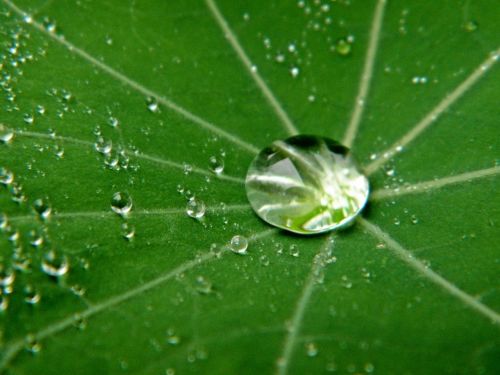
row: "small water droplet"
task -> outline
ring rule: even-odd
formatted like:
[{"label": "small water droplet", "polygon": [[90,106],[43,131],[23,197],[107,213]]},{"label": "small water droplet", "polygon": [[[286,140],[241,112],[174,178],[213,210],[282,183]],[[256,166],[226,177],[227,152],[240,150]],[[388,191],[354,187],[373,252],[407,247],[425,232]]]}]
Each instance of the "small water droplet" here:
[{"label": "small water droplet", "polygon": [[365,364],[364,367],[365,372],[371,374],[369,373],[373,373],[375,368],[373,364],[369,362]]},{"label": "small water droplet", "polygon": [[0,184],[7,186],[8,185],[12,184],[14,180],[14,174],[9,170],[5,168],[1,167],[0,168]]},{"label": "small water droplet", "polygon": [[213,292],[213,288],[212,284],[209,280],[202,276],[197,276],[196,281],[195,288],[198,293],[203,294],[209,294]]},{"label": "small water droplet", "polygon": [[14,136],[14,131],[8,128],[4,125],[0,123],[0,142],[6,144],[6,143],[10,143],[13,140]]},{"label": "small water droplet", "polygon": [[393,221],[394,223],[394,225],[399,226],[401,223],[400,219],[397,217],[395,217]]},{"label": "small water droplet", "polygon": [[55,277],[61,277],[65,275],[69,270],[69,264],[68,260],[65,255],[60,255],[56,253],[56,252],[52,250],[45,254],[42,261],[41,267],[43,272],[50,276]]},{"label": "small water droplet", "polygon": [[0,265],[0,285],[3,289],[10,288],[13,284],[15,280],[16,276],[16,275],[15,271],[11,268],[6,268],[5,269],[3,265]]},{"label": "small water droplet", "polygon": [[47,200],[48,199],[41,199],[41,198],[34,201],[33,206],[36,212],[42,220],[46,220],[50,217],[52,210]]},{"label": "small water droplet", "polygon": [[206,211],[206,207],[205,203],[201,200],[193,196],[188,201],[186,207],[186,211],[187,215],[195,219],[200,219],[204,216]]},{"label": "small water droplet", "polygon": [[127,240],[128,241],[132,241],[135,235],[135,227],[132,225],[128,223],[123,223],[121,227],[122,233],[123,238]]},{"label": "small water droplet", "polygon": [[39,303],[41,299],[41,295],[33,286],[29,285],[27,285],[24,289],[24,301],[27,303],[31,305],[35,305]]},{"label": "small water droplet", "polygon": [[209,159],[209,166],[211,171],[218,175],[222,173],[224,170],[224,161],[221,157],[217,156],[211,156]]},{"label": "small water droplet", "polygon": [[345,275],[344,274],[341,278],[341,284],[344,288],[349,289],[351,289],[353,285],[352,281]]},{"label": "small water droplet", "polygon": [[43,25],[46,30],[51,33],[55,33],[56,31],[56,23],[48,18],[49,17],[45,17],[43,20]]},{"label": "small water droplet", "polygon": [[472,32],[476,31],[479,27],[479,25],[477,21],[473,20],[468,20],[464,25],[464,29],[468,32]]},{"label": "small water droplet", "polygon": [[298,76],[300,72],[300,69],[297,67],[293,67],[290,69],[290,73],[293,78],[299,77]]},{"label": "small water droplet", "polygon": [[35,335],[31,334],[28,334],[25,338],[25,349],[30,352],[30,353],[35,354],[39,353],[42,347],[38,340],[36,339]]},{"label": "small water droplet", "polygon": [[117,192],[112,196],[111,203],[111,208],[114,212],[123,217],[127,217],[131,211],[133,204],[131,196],[127,193],[123,192]]},{"label": "small water droplet", "polygon": [[412,224],[418,224],[419,220],[416,216],[417,215],[412,215],[410,219]]},{"label": "small water droplet", "polygon": [[293,244],[289,246],[289,254],[294,257],[299,257],[300,253],[300,251],[297,245]]},{"label": "small water droplet", "polygon": [[34,122],[34,116],[32,114],[28,113],[27,113],[23,115],[23,119],[26,124],[32,125]]},{"label": "small water droplet", "polygon": [[111,127],[115,128],[119,126],[119,120],[115,117],[112,116],[108,118],[108,123]]},{"label": "small water droplet", "polygon": [[338,39],[335,45],[335,50],[339,55],[346,56],[350,54],[351,52],[352,47],[350,42],[349,42],[347,38],[342,38]]},{"label": "small water droplet", "polygon": [[306,353],[308,357],[314,357],[319,353],[317,345],[313,342],[308,342],[310,343],[306,343],[305,347],[306,349]]},{"label": "small water droplet", "polygon": [[96,141],[94,145],[95,150],[100,153],[104,155],[108,155],[111,153],[112,149],[112,141],[110,140],[106,140],[102,137],[99,136]]},{"label": "small water droplet", "polygon": [[270,263],[269,259],[267,255],[262,255],[259,259],[260,263],[264,266],[268,266]]},{"label": "small water droplet", "polygon": [[148,97],[146,100],[147,109],[151,112],[153,113],[157,113],[159,110],[159,105],[157,99],[153,97]]},{"label": "small water droplet", "polygon": [[181,340],[179,336],[178,336],[173,328],[169,328],[166,333],[167,335],[167,336],[166,340],[169,345],[175,346],[179,344],[180,344]]},{"label": "small water droplet", "polygon": [[230,242],[230,248],[234,253],[241,254],[246,254],[248,247],[248,242],[247,238],[241,235],[236,235],[234,236],[233,236]]}]

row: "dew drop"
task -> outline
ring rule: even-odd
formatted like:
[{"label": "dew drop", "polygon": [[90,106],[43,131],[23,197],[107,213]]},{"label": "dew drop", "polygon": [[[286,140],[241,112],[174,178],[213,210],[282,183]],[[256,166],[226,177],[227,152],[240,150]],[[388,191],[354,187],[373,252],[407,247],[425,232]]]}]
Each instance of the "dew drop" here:
[{"label": "dew drop", "polygon": [[0,170],[0,184],[7,186],[13,183],[14,179],[14,174],[9,170],[5,168],[1,167]]},{"label": "dew drop", "polygon": [[122,233],[123,238],[128,241],[132,241],[134,239],[135,235],[135,227],[132,225],[128,223],[123,223],[121,227]]},{"label": "dew drop", "polygon": [[479,27],[479,25],[477,21],[473,20],[468,20],[464,25],[464,29],[468,32],[472,32],[476,31]]},{"label": "dew drop", "polygon": [[57,254],[56,252],[52,250],[45,254],[42,261],[41,267],[43,272],[49,276],[56,277],[61,277],[68,273],[69,269],[69,264],[66,256]]},{"label": "dew drop", "polygon": [[0,123],[0,142],[5,144],[9,143],[13,140],[14,136],[14,131],[8,128],[4,125]]},{"label": "dew drop", "polygon": [[248,247],[248,242],[247,238],[241,235],[236,235],[234,236],[233,236],[230,242],[230,248],[234,253],[241,254],[246,254]]},{"label": "dew drop", "polygon": [[299,77],[298,76],[300,72],[299,68],[297,67],[293,67],[290,69],[290,73],[293,78]]},{"label": "dew drop", "polygon": [[175,346],[179,344],[180,344],[181,340],[179,336],[178,336],[173,328],[169,328],[166,333],[167,333],[167,335],[166,340],[169,345]]},{"label": "dew drop", "polygon": [[270,263],[269,257],[266,255],[262,255],[259,259],[260,263],[264,266],[268,266]]},{"label": "dew drop", "polygon": [[15,280],[16,276],[15,272],[13,269],[9,268],[5,268],[2,266],[0,266],[0,286],[4,289],[9,289],[13,284]]},{"label": "dew drop", "polygon": [[107,155],[111,153],[112,149],[112,142],[111,140],[107,141],[102,137],[98,137],[98,138],[94,145],[95,150],[100,153],[104,155]]},{"label": "dew drop", "polygon": [[159,110],[159,105],[157,99],[153,97],[148,97],[146,100],[147,109],[151,112],[153,113],[157,113]]},{"label": "dew drop", "polygon": [[217,175],[221,174],[224,170],[224,161],[221,157],[217,156],[211,156],[209,159],[209,164],[210,170],[216,174]]},{"label": "dew drop", "polygon": [[23,119],[26,124],[32,125],[34,122],[34,116],[32,114],[26,113],[25,115],[24,113]]},{"label": "dew drop", "polygon": [[300,251],[297,245],[293,244],[289,246],[289,254],[294,257],[299,257],[300,255]]},{"label": "dew drop", "polygon": [[34,335],[32,334],[28,334],[25,338],[25,349],[29,352],[33,354],[35,354],[39,353],[41,349],[41,345]]},{"label": "dew drop", "polygon": [[108,123],[111,127],[115,128],[119,126],[119,121],[116,117],[112,117],[112,116],[108,118]]},{"label": "dew drop", "polygon": [[305,347],[306,349],[306,353],[308,357],[314,357],[319,353],[317,345],[313,342],[308,342],[310,343],[306,343]]},{"label": "dew drop", "polygon": [[346,56],[350,54],[351,52],[352,47],[350,42],[349,42],[347,38],[342,38],[338,39],[335,45],[335,50],[339,55]]},{"label": "dew drop", "polygon": [[202,276],[197,276],[196,281],[195,288],[198,293],[203,294],[209,294],[213,292],[213,288],[212,284],[209,280]]},{"label": "dew drop", "polygon": [[42,220],[46,220],[50,217],[52,210],[52,209],[46,199],[38,199],[34,201],[33,206],[36,212]]},{"label": "dew drop", "polygon": [[33,286],[29,285],[27,285],[24,289],[24,301],[27,303],[31,305],[35,305],[39,303],[41,299],[41,295]]},{"label": "dew drop", "polygon": [[133,204],[132,199],[128,193],[122,192],[117,192],[112,196],[111,203],[111,208],[114,212],[123,217],[127,217],[130,213],[132,209]]},{"label": "dew drop", "polygon": [[186,207],[186,211],[187,215],[195,219],[200,219],[204,216],[206,211],[206,207],[205,203],[201,200],[193,196],[188,201]]},{"label": "dew drop", "polygon": [[246,175],[246,190],[248,199],[256,214],[270,224],[289,231],[302,234],[313,234],[347,226],[362,210],[368,198],[369,187],[367,178],[359,172],[347,148],[335,141],[325,138],[307,135],[292,136],[284,141],[276,141],[270,146],[262,150],[252,162]]},{"label": "dew drop", "polygon": [[4,312],[7,311],[9,304],[9,300],[8,296],[4,295],[0,289],[0,312]]}]

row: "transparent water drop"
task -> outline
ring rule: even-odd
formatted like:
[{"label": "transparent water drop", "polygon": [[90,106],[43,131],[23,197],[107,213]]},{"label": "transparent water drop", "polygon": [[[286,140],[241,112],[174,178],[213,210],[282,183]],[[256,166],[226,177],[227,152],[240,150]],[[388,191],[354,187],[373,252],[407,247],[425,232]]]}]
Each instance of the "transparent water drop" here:
[{"label": "transparent water drop", "polygon": [[317,345],[313,342],[309,342],[305,344],[306,352],[306,353],[308,357],[315,357],[318,353],[319,351]]},{"label": "transparent water drop", "polygon": [[169,328],[166,333],[167,337],[166,338],[167,343],[170,345],[175,346],[180,344],[181,340],[179,336],[178,336],[173,328]]},{"label": "transparent water drop", "polygon": [[15,280],[16,276],[14,269],[10,268],[5,268],[4,266],[0,265],[0,285],[3,289],[10,288],[13,284]]},{"label": "transparent water drop", "polygon": [[54,277],[61,277],[68,273],[69,269],[69,263],[67,258],[63,255],[58,254],[52,250],[45,254],[42,261],[41,267],[43,272],[48,275]]},{"label": "transparent water drop", "polygon": [[267,255],[264,255],[260,256],[259,260],[262,265],[267,267],[270,263],[269,257]]},{"label": "transparent water drop", "polygon": [[1,122],[0,124],[0,142],[5,144],[10,143],[11,143],[14,137],[14,131],[8,128],[4,125]]},{"label": "transparent water drop", "polygon": [[40,342],[36,339],[36,336],[32,334],[28,334],[25,338],[25,349],[29,352],[33,354],[36,354],[40,352],[42,347],[41,346]]},{"label": "transparent water drop", "polygon": [[41,295],[33,286],[29,285],[27,285],[24,289],[24,301],[27,303],[31,305],[35,305],[39,303],[41,299]]},{"label": "transparent water drop", "polygon": [[119,126],[119,121],[116,117],[110,116],[108,119],[108,123],[111,127],[115,128]]},{"label": "transparent water drop", "polygon": [[104,155],[108,155],[111,153],[112,149],[112,141],[110,140],[106,140],[102,137],[98,137],[97,140],[94,145],[95,150],[100,153]]},{"label": "transparent water drop", "polygon": [[211,156],[209,159],[209,166],[211,171],[218,175],[222,173],[224,170],[224,161],[221,157],[217,156]]},{"label": "transparent water drop", "polygon": [[352,281],[345,275],[344,274],[341,278],[341,284],[344,288],[349,289],[351,289],[353,285]]},{"label": "transparent water drop", "polygon": [[412,224],[418,224],[419,220],[416,215],[412,215],[410,218]]},{"label": "transparent water drop", "polygon": [[36,113],[38,113],[40,115],[44,115],[46,112],[46,110],[44,106],[42,105],[37,105],[35,109]]},{"label": "transparent water drop", "polygon": [[248,199],[256,214],[270,224],[289,231],[302,234],[311,234],[329,231],[349,225],[361,211],[367,202],[369,191],[368,179],[359,172],[347,148],[335,141],[325,138],[307,135],[297,135],[282,141],[276,141],[270,146],[262,150],[252,162],[246,175],[246,190]]},{"label": "transparent water drop", "polygon": [[123,223],[121,227],[122,233],[123,238],[127,240],[127,241],[131,241],[134,239],[135,235],[135,227],[132,225],[128,223]]},{"label": "transparent water drop", "polygon": [[3,294],[4,293],[0,293],[0,313],[3,312],[7,311],[7,310],[9,306],[9,298],[8,296]]},{"label": "transparent water drop", "polygon": [[300,255],[300,251],[297,245],[293,244],[289,246],[289,254],[294,257],[299,257]]},{"label": "transparent water drop", "polygon": [[298,76],[300,72],[300,69],[297,67],[293,67],[290,69],[290,73],[293,78],[299,77]]},{"label": "transparent water drop", "polygon": [[1,167],[0,168],[0,184],[7,186],[8,185],[12,184],[14,181],[14,174],[9,170],[5,168]]},{"label": "transparent water drop", "polygon": [[73,317],[73,326],[77,328],[79,330],[84,330],[87,326],[88,323],[86,318],[80,314],[79,313],[75,313]]},{"label": "transparent water drop", "polygon": [[197,276],[196,281],[195,288],[198,293],[203,294],[209,294],[213,292],[213,287],[211,281],[202,276]]},{"label": "transparent water drop", "polygon": [[241,254],[246,254],[248,247],[248,242],[247,238],[241,235],[236,235],[234,236],[233,236],[230,242],[230,248],[234,253]]},{"label": "transparent water drop", "polygon": [[335,45],[335,50],[339,55],[346,56],[350,54],[351,52],[352,46],[350,42],[349,42],[347,38],[342,38],[338,39]]},{"label": "transparent water drop", "polygon": [[400,217],[395,217],[393,221],[394,223],[394,225],[399,226],[401,223],[400,219],[398,218]]},{"label": "transparent water drop", "polygon": [[195,219],[201,219],[205,214],[206,210],[206,206],[204,202],[198,198],[197,198],[193,196],[192,198],[188,200],[186,207],[186,211],[187,215]]},{"label": "transparent water drop", "polygon": [[476,31],[479,27],[479,23],[477,21],[473,20],[468,20],[464,25],[464,29],[468,32],[472,32]]},{"label": "transparent water drop", "polygon": [[70,289],[73,294],[80,297],[85,295],[86,291],[86,289],[82,286],[78,284],[75,284],[71,286]]},{"label": "transparent water drop", "polygon": [[117,192],[113,194],[111,201],[111,208],[114,212],[123,217],[127,217],[131,211],[133,206],[133,202],[131,197],[128,193],[122,192]]},{"label": "transparent water drop", "polygon": [[33,206],[36,212],[42,220],[46,220],[50,217],[52,210],[52,209],[47,200],[48,199],[38,199],[34,201]]},{"label": "transparent water drop", "polygon": [[43,25],[46,30],[51,33],[55,33],[56,31],[56,23],[47,17],[45,17],[43,21]]},{"label": "transparent water drop", "polygon": [[25,123],[31,125],[33,124],[35,119],[33,115],[29,113],[27,113],[23,115],[23,119]]},{"label": "transparent water drop", "polygon": [[148,97],[146,100],[147,109],[151,112],[153,113],[157,113],[159,110],[159,105],[157,99],[153,97]]},{"label": "transparent water drop", "polygon": [[371,363],[369,362],[364,365],[364,371],[369,374],[373,373],[375,369],[375,366]]}]

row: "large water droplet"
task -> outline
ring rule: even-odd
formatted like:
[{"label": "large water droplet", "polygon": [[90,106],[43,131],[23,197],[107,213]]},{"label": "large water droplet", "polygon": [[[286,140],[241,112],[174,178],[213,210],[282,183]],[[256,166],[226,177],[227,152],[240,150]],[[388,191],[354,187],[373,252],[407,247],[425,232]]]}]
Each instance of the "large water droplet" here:
[{"label": "large water droplet", "polygon": [[129,214],[132,209],[133,204],[132,199],[129,194],[122,192],[116,192],[113,196],[111,200],[111,209],[120,216],[125,217]]},{"label": "large water droplet", "polygon": [[369,186],[367,178],[359,172],[347,148],[330,139],[306,135],[297,135],[282,141],[276,141],[270,146],[261,151],[251,164],[246,177],[246,188],[248,200],[255,211],[263,220],[277,227],[301,234],[314,234],[346,226],[358,215],[366,203],[369,192]]}]

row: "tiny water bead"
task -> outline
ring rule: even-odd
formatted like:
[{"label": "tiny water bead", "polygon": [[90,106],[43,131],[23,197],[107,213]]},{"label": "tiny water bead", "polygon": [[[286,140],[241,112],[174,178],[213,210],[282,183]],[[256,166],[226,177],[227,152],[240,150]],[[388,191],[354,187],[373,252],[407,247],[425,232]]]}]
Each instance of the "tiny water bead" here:
[{"label": "tiny water bead", "polygon": [[247,238],[241,235],[236,235],[234,236],[233,236],[230,242],[230,248],[234,253],[241,254],[246,254],[248,247],[248,242]]},{"label": "tiny water bead", "polygon": [[366,204],[369,193],[369,184],[367,178],[359,172],[355,163],[350,154],[349,149],[337,142],[327,138],[308,135],[297,135],[284,140],[275,141],[272,145],[262,150],[252,162],[247,173],[246,182],[247,197],[256,214],[269,224],[295,233],[304,234],[312,234],[324,232],[343,227],[352,222]]}]

